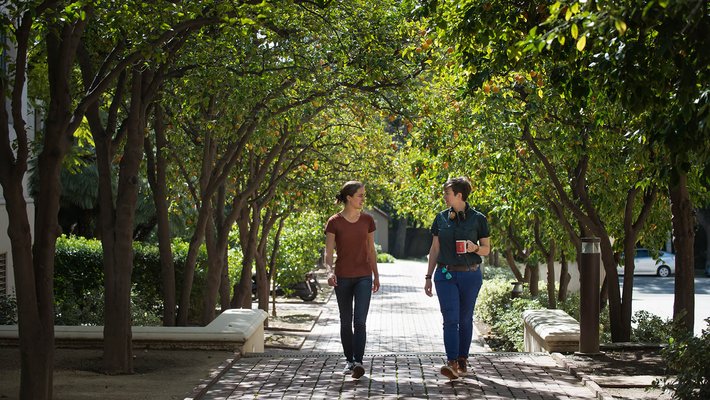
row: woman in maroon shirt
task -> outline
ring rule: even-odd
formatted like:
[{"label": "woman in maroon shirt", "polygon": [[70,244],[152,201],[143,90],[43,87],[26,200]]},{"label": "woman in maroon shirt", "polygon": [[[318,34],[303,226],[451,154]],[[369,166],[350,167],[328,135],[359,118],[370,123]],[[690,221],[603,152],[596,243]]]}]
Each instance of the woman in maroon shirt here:
[{"label": "woman in maroon shirt", "polygon": [[[350,373],[353,378],[358,379],[366,372],[362,364],[366,340],[366,322],[371,295],[379,290],[379,280],[374,243],[375,222],[371,216],[362,212],[365,196],[365,187],[360,181],[349,181],[344,184],[336,198],[336,202],[344,205],[343,210],[329,218],[325,228],[326,238],[325,261],[328,274],[328,284],[334,287],[340,314],[340,333],[343,349],[347,362],[344,373]],[[337,258],[333,267],[333,250],[337,250]]]}]

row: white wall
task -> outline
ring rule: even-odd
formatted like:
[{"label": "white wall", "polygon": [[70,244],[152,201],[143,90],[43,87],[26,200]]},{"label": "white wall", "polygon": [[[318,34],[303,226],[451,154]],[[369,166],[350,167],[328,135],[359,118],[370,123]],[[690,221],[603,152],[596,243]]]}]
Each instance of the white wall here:
[{"label": "white wall", "polygon": [[[7,252],[7,286],[4,288],[0,288],[0,293],[13,294],[15,293],[15,279],[14,266],[12,257],[11,244],[7,234],[8,222],[7,214],[4,203],[4,199],[0,199],[3,203],[0,206],[0,252]],[[27,215],[30,222],[30,227],[32,238],[34,238],[34,228],[35,208],[33,202],[28,202],[27,207]]]},{"label": "white wall", "polygon": [[389,220],[381,211],[369,209],[365,212],[373,217],[376,225],[375,238],[375,243],[381,246],[383,252],[389,252],[388,245],[389,236],[388,229]]}]

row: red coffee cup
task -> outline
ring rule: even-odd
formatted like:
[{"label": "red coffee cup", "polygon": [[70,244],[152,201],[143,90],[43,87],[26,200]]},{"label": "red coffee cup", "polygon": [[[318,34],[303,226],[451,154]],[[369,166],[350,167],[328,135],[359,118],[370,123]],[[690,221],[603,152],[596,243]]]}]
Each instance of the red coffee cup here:
[{"label": "red coffee cup", "polygon": [[467,241],[465,240],[456,240],[456,253],[459,254],[464,254],[467,252],[466,249],[467,246],[466,245]]}]

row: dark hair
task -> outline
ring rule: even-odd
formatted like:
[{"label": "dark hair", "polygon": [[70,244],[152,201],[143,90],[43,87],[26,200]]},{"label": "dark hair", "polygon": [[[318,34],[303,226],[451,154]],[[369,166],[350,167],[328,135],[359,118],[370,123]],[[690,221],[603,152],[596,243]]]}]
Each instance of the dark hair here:
[{"label": "dark hair", "polygon": [[454,194],[462,193],[462,200],[466,201],[469,195],[472,190],[472,187],[469,179],[465,177],[459,177],[455,178],[452,178],[446,181],[444,185],[444,190],[451,188]]},{"label": "dark hair", "polygon": [[341,203],[345,204],[347,201],[347,196],[354,196],[357,191],[365,185],[361,182],[357,181],[347,181],[342,187],[340,191],[336,197],[336,204]]}]

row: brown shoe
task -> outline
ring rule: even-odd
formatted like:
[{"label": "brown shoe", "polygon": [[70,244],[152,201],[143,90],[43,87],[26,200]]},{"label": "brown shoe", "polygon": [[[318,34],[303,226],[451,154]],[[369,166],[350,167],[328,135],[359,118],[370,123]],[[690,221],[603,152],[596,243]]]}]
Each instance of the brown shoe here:
[{"label": "brown shoe", "polygon": [[467,373],[467,358],[465,357],[460,357],[457,359],[458,369],[457,371],[459,376],[465,376]]},{"label": "brown shoe", "polygon": [[453,380],[458,379],[459,377],[457,370],[458,370],[458,364],[456,360],[449,360],[446,365],[442,366],[440,371],[442,375],[446,376],[448,379]]}]

